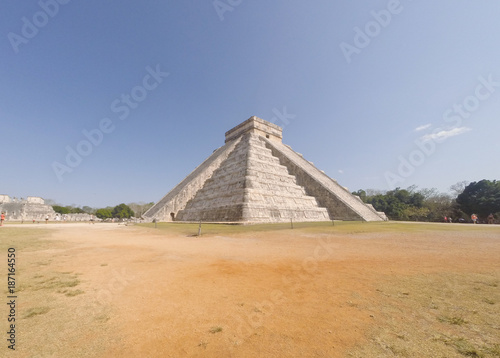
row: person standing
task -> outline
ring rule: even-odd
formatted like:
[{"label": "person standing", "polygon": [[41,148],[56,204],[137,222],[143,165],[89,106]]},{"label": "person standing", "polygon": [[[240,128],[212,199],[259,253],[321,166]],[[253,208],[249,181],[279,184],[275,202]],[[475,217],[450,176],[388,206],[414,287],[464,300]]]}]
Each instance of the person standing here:
[{"label": "person standing", "polygon": [[4,226],[3,225],[5,218],[5,214],[3,211],[0,216],[0,226]]},{"label": "person standing", "polygon": [[46,224],[48,224],[49,217],[47,214],[45,218]]},{"label": "person standing", "polygon": [[473,213],[471,216],[471,218],[473,222],[473,224],[476,224],[477,222],[477,215]]},{"label": "person standing", "polygon": [[488,217],[488,224],[493,224],[494,222],[494,217],[492,213],[490,213]]}]

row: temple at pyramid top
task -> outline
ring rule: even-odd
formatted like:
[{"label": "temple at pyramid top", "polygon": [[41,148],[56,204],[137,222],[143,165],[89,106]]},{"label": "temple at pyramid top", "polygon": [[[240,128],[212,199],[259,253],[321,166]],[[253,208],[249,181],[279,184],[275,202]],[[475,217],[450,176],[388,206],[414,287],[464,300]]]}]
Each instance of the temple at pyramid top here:
[{"label": "temple at pyramid top", "polygon": [[270,122],[264,120],[255,116],[252,116],[247,120],[238,125],[225,133],[225,141],[226,143],[239,137],[247,133],[252,133],[263,136],[269,139],[276,140],[280,142],[282,141],[282,128]]},{"label": "temple at pyramid top", "polygon": [[384,213],[378,212],[370,205],[363,203],[359,197],[355,196],[289,147],[282,143],[282,128],[274,124],[254,116],[225,133],[225,144],[216,150],[192,172],[144,214],[145,219],[161,221],[191,221],[252,223],[269,222],[347,220],[380,221],[387,219]]}]

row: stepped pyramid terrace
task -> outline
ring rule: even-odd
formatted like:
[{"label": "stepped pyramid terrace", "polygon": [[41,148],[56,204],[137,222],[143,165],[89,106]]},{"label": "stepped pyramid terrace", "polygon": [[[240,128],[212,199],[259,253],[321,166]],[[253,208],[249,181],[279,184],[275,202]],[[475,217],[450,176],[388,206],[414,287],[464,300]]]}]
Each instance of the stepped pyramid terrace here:
[{"label": "stepped pyramid terrace", "polygon": [[145,218],[158,221],[194,221],[256,223],[270,222],[348,220],[375,221],[387,220],[385,214],[377,211],[370,205],[364,204],[359,197],[355,196],[282,142],[282,128],[274,124],[254,116],[225,133],[225,145],[219,148],[191,173],[144,214]]}]

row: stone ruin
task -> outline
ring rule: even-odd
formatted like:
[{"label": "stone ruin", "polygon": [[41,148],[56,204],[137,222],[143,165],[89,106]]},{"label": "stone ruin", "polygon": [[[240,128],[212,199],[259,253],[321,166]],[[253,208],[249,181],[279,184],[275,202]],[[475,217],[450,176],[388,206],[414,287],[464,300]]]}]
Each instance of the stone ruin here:
[{"label": "stone ruin", "polygon": [[32,220],[39,221],[45,220],[47,214],[52,221],[56,214],[51,205],[46,205],[43,198],[30,196],[25,199],[21,198],[11,198],[7,195],[0,195],[0,212],[4,212],[6,217],[6,221],[28,221]]},{"label": "stone ruin", "polygon": [[[44,222],[46,217],[48,216],[50,221],[88,221],[92,218],[90,214],[82,213],[78,213],[62,214],[56,213],[50,205],[46,205],[43,198],[30,196],[25,199],[13,197],[13,199],[7,195],[0,195],[0,212],[4,212],[6,217],[6,221],[29,221]],[[97,220],[94,215],[92,219]]]},{"label": "stone ruin", "polygon": [[385,214],[362,202],[360,198],[351,194],[348,190],[326,175],[289,146],[282,143],[282,128],[274,124],[254,116],[225,133],[225,145],[219,148],[190,174],[143,215],[146,219],[160,221],[196,221],[253,223],[270,222],[346,220],[379,221],[387,220]]}]

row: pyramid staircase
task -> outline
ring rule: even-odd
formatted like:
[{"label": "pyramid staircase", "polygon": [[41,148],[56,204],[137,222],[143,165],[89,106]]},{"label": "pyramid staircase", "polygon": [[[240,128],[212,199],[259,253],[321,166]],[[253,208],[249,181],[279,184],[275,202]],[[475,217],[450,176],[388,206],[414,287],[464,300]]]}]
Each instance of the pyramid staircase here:
[{"label": "pyramid staircase", "polygon": [[377,221],[386,220],[385,214],[377,212],[320,171],[300,155],[281,142],[282,128],[256,117],[252,117],[226,133],[226,144],[215,152],[154,206],[143,215],[147,218],[162,221],[186,221],[241,222],[247,223],[260,222],[308,221],[343,220],[354,220]]},{"label": "pyramid staircase", "polygon": [[270,149],[266,148],[265,144],[258,135],[248,133],[243,136],[240,142],[229,156],[206,182],[193,199],[188,202],[185,208],[179,212],[177,218],[182,221],[235,221],[264,222],[288,221],[292,219],[298,221],[320,221],[329,220],[328,211],[324,208],[319,207],[315,198],[307,195],[304,188],[298,185],[294,177],[288,173],[287,168],[279,163],[279,159],[273,156]]}]

